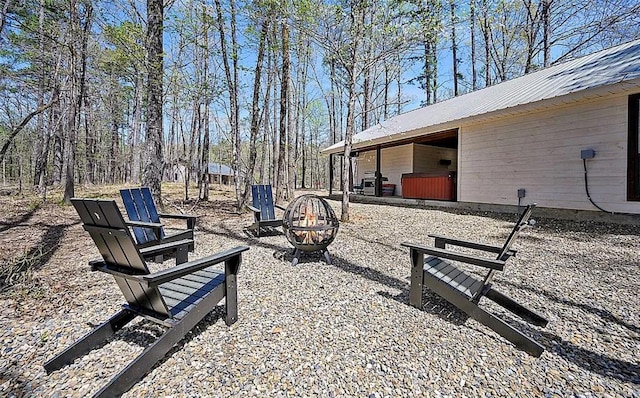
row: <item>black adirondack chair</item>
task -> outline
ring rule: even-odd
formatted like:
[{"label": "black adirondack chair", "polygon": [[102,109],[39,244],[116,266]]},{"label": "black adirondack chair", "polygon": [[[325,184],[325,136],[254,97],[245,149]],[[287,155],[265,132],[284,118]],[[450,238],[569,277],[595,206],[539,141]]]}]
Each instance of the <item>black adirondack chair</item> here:
[{"label": "black adirondack chair", "polygon": [[[525,209],[502,247],[492,246],[434,235],[429,236],[435,238],[435,248],[406,242],[401,244],[410,248],[410,256],[412,265],[411,274],[410,305],[422,309],[423,286],[427,287],[435,293],[442,297],[474,319],[495,331],[521,349],[534,356],[540,356],[544,350],[543,346],[513,327],[497,316],[480,307],[479,302],[484,297],[488,298],[526,321],[537,326],[546,327],[548,320],[494,289],[492,281],[496,272],[503,270],[507,260],[516,253],[511,247],[518,234],[529,222],[529,218],[535,205],[531,204]],[[481,267],[488,270],[484,278],[477,278],[458,268],[448,260],[455,261]],[[463,247],[497,254],[496,258],[492,259],[446,250],[447,245]],[[424,254],[430,255],[425,259]]]},{"label": "black adirondack chair", "polygon": [[[139,247],[147,247],[161,243],[165,243],[185,239],[194,239],[194,229],[197,216],[191,215],[159,213],[157,209],[150,190],[146,187],[141,188],[121,189],[120,192],[129,220],[146,224],[135,224],[132,229]],[[184,230],[170,234],[165,233],[164,227],[159,218],[186,220],[186,230]],[[194,243],[192,242],[189,247],[189,251],[194,251]]]},{"label": "black adirondack chair", "polygon": [[260,236],[261,229],[272,229],[275,227],[282,226],[282,219],[275,216],[275,208],[286,210],[273,202],[272,189],[271,185],[252,185],[252,205],[246,205],[254,213],[254,223],[247,228],[254,232],[256,236]]},{"label": "black adirondack chair", "polygon": [[[242,253],[249,247],[237,247],[217,254],[181,264],[165,270],[150,274],[141,252],[132,237],[114,200],[72,199],[73,204],[103,258],[90,263],[91,269],[111,274],[127,301],[123,309],[68,348],[44,364],[47,374],[55,371],[72,362],[77,358],[102,345],[113,335],[138,316],[167,328],[165,332],[104,386],[95,396],[117,396],[127,391],[151,369],[173,347],[221,301],[225,299],[226,324],[231,325],[237,321],[237,291],[236,278],[242,259]],[[180,248],[180,252],[186,257],[189,240],[182,240],[158,245],[145,249],[160,254]],[[218,270],[212,266],[224,262],[224,271]]]}]

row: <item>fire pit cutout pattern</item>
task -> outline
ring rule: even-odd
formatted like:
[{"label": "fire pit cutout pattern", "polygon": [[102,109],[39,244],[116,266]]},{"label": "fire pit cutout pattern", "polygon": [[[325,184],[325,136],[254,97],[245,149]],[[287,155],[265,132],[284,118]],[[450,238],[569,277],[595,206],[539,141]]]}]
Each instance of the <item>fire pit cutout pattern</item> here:
[{"label": "fire pit cutout pattern", "polygon": [[331,260],[327,247],[334,240],[339,228],[339,221],[330,205],[323,199],[316,195],[308,194],[294,199],[287,207],[284,213],[283,220],[283,230],[285,235],[294,248],[292,265],[296,265],[302,252],[314,252],[321,251],[327,263],[331,265]]}]

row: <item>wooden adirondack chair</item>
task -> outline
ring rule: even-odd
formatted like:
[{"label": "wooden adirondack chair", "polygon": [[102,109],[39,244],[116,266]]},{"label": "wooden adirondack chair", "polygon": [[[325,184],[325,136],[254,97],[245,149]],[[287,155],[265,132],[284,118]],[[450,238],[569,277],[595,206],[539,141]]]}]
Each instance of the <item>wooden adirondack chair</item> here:
[{"label": "wooden adirondack chair", "polygon": [[[91,269],[111,274],[127,301],[123,309],[68,348],[44,364],[47,374],[57,370],[104,343],[113,335],[138,316],[167,328],[165,332],[104,386],[95,396],[117,396],[127,391],[151,369],[173,347],[221,301],[225,299],[226,324],[230,325],[237,321],[237,291],[236,278],[242,259],[242,253],[249,247],[239,247],[150,274],[142,254],[132,237],[114,200],[72,199],[73,204],[102,256],[102,260],[90,261]],[[179,247],[186,257],[189,239],[162,244],[146,249],[161,254]],[[224,271],[217,270],[213,266],[224,262]]]},{"label": "wooden adirondack chair", "polygon": [[261,229],[271,228],[282,226],[282,219],[275,216],[275,208],[286,210],[273,202],[272,189],[271,185],[252,185],[252,205],[246,205],[254,214],[254,223],[246,229],[252,230],[259,238]]},{"label": "wooden adirondack chair", "polygon": [[[141,188],[121,189],[120,192],[129,220],[136,222],[151,223],[146,225],[142,224],[133,227],[134,234],[139,247],[147,247],[161,243],[165,243],[185,239],[194,239],[194,229],[197,216],[191,215],[159,213],[156,207],[150,190],[146,187]],[[169,235],[165,233],[164,228],[160,221],[160,218],[185,220],[187,229]],[[193,241],[189,247],[189,251],[195,250]]]},{"label": "wooden adirondack chair", "polygon": [[[507,260],[516,253],[511,246],[521,229],[528,225],[535,203],[525,209],[502,247],[492,246],[434,235],[428,235],[435,238],[435,248],[406,242],[401,244],[410,248],[410,256],[412,265],[411,276],[410,305],[422,309],[423,286],[427,287],[435,293],[442,297],[474,319],[495,331],[521,349],[534,356],[540,356],[544,350],[543,346],[505,322],[499,317],[480,307],[478,302],[484,297],[488,298],[526,321],[537,326],[545,327],[548,322],[545,318],[511,299],[493,288],[492,281],[496,272],[503,270]],[[489,269],[483,279],[479,279],[458,268],[448,260],[456,261]],[[452,251],[446,249],[446,244],[498,254],[494,260]],[[431,257],[424,259],[425,253]]]}]

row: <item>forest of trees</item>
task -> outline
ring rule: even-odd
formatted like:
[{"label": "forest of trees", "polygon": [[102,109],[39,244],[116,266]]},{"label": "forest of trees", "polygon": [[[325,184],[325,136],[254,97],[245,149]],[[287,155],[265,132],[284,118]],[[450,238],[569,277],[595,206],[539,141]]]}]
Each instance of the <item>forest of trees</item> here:
[{"label": "forest of trees", "polygon": [[[159,196],[161,180],[170,178],[180,169],[187,181],[198,182],[198,192],[190,193],[186,184],[185,195],[208,200],[208,162],[228,164],[236,174],[234,191],[240,209],[251,183],[271,183],[279,201],[291,199],[295,188],[327,188],[329,160],[318,152],[331,144],[345,139],[345,157],[335,165],[341,184],[347,183],[352,135],[394,115],[522,75],[564,60],[640,37],[640,3],[636,0],[298,0],[203,0],[149,0],[145,2],[114,0],[0,0],[0,184],[45,189],[64,186],[65,200],[73,196],[75,184],[138,183],[148,185]],[[345,194],[342,219],[348,218],[348,199]]]}]

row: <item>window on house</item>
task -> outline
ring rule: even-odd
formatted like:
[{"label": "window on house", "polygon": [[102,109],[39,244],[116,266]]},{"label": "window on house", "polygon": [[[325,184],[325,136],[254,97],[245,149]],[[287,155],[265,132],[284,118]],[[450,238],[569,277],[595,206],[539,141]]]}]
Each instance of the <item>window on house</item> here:
[{"label": "window on house", "polygon": [[634,94],[629,97],[628,143],[628,172],[627,170],[628,186],[627,199],[630,201],[640,201],[640,114],[640,94]]}]

